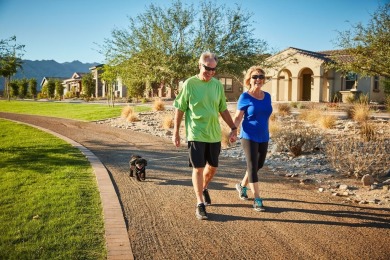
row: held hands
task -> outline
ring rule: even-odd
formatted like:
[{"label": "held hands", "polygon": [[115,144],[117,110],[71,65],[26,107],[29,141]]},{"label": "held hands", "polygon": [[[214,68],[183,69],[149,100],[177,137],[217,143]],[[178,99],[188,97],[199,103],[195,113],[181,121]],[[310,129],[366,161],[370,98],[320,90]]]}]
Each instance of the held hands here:
[{"label": "held hands", "polygon": [[236,142],[237,138],[237,128],[233,129],[235,128],[233,128],[230,133],[229,136],[229,141],[232,143]]}]

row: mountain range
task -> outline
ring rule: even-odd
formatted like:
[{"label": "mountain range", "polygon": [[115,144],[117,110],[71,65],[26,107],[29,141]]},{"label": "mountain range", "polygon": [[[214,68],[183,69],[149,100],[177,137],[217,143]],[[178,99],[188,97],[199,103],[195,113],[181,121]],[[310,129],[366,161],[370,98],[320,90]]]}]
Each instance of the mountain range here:
[{"label": "mountain range", "polygon": [[[17,73],[11,79],[17,79],[28,78],[26,79],[35,78],[37,81],[37,88],[40,89],[40,85],[44,77],[62,77],[71,78],[74,72],[82,72],[87,73],[91,71],[88,69],[99,64],[100,63],[83,63],[77,60],[70,62],[59,63],[54,60],[34,60],[36,61],[28,60],[24,60],[22,65],[23,69],[19,69]],[[4,78],[0,78],[0,90],[4,89]]]}]

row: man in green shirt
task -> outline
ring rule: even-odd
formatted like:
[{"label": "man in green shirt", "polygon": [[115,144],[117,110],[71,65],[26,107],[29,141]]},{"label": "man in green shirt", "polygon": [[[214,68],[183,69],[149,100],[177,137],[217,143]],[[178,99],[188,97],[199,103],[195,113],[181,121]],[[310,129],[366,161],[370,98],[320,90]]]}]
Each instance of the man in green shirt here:
[{"label": "man in green shirt", "polygon": [[221,149],[221,143],[222,133],[219,121],[219,114],[232,130],[230,134],[230,139],[234,141],[237,137],[237,129],[227,108],[226,99],[223,86],[218,79],[213,78],[217,64],[217,59],[216,55],[210,52],[204,52],[199,59],[199,74],[188,79],[184,83],[181,90],[175,100],[173,104],[175,108],[174,129],[172,140],[176,147],[180,147],[180,137],[179,132],[181,121],[185,114],[185,121],[186,137],[188,141],[189,157],[190,164],[192,167],[192,180],[195,193],[197,199],[196,216],[199,219],[208,219],[205,204],[210,206],[211,202],[207,187],[217,170],[218,164],[218,160]]}]

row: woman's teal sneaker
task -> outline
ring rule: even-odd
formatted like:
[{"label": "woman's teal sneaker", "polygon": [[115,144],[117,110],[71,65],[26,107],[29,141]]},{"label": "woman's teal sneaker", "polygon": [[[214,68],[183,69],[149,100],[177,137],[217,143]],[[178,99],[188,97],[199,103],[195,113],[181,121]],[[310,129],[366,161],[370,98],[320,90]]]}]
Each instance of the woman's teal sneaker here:
[{"label": "woman's teal sneaker", "polygon": [[265,211],[265,210],[262,199],[259,198],[255,198],[254,201],[253,207],[255,211],[257,211],[262,212],[260,211]]}]

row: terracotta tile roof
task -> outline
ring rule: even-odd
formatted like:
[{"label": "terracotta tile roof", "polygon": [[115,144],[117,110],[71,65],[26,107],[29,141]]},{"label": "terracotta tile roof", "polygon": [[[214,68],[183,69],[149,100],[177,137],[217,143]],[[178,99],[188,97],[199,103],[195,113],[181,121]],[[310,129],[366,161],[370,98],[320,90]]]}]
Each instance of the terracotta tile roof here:
[{"label": "terracotta tile roof", "polygon": [[330,61],[329,55],[326,54],[326,53],[310,51],[296,48],[292,47],[289,48],[298,52],[296,53],[314,58],[328,62],[329,61]]},{"label": "terracotta tile roof", "polygon": [[341,62],[350,62],[353,60],[351,56],[346,54],[344,50],[333,50],[317,51],[317,52],[300,49],[298,48],[290,47],[280,52],[279,53],[283,52],[289,49],[293,50],[302,55],[317,59],[322,60],[325,62],[329,62],[333,61],[333,57],[337,55]]},{"label": "terracotta tile roof", "polygon": [[346,50],[326,50],[328,51],[324,51],[318,52],[326,55],[331,61],[332,59],[332,57],[337,56],[339,60],[340,61],[346,63],[351,62],[353,61],[353,57],[349,55],[344,51]]}]

